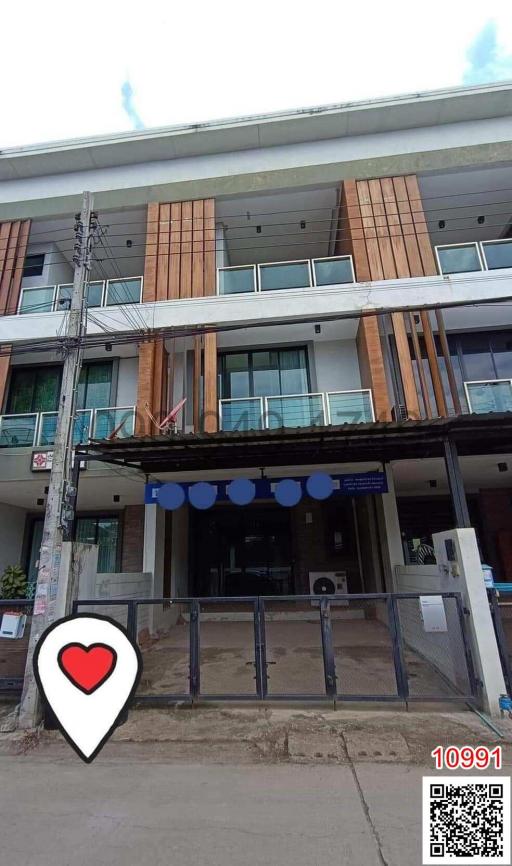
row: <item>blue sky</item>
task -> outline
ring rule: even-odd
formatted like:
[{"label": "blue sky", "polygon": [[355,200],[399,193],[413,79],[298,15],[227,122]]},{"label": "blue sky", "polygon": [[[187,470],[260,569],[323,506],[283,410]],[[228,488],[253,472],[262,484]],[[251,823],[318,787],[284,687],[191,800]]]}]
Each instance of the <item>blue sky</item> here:
[{"label": "blue sky", "polygon": [[86,19],[82,7],[63,0],[24,0],[23,4],[8,3],[2,10],[3,41],[0,56],[0,79],[3,83],[0,119],[0,146],[7,146],[330,103],[512,78],[512,17],[510,0],[450,0],[430,0],[427,5],[395,0],[349,4],[339,0],[319,0],[306,4],[297,0],[260,0],[256,5],[237,0],[180,4],[162,0],[141,2],[114,0],[92,5]]}]

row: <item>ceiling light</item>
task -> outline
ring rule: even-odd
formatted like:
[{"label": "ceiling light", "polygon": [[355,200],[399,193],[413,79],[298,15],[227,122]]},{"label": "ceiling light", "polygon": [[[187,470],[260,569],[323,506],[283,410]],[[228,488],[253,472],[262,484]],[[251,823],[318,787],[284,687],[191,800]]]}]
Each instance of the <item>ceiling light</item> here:
[{"label": "ceiling light", "polygon": [[480,226],[481,225],[485,223],[485,217],[484,215],[480,215],[479,217],[478,215],[477,222]]},{"label": "ceiling light", "polygon": [[110,352],[112,351],[112,343],[105,343],[105,351]]},{"label": "ceiling light", "polygon": [[431,480],[429,480],[429,486],[432,488],[437,488],[437,480],[433,479]]},{"label": "ceiling light", "polygon": [[501,462],[497,464],[498,470],[500,472],[507,472],[508,470],[508,464],[505,462]]},{"label": "ceiling light", "polygon": [[126,247],[131,248],[133,244],[132,240],[131,239],[127,239],[126,242]]},{"label": "ceiling light", "polygon": [[307,221],[303,220],[300,222],[300,226],[301,230],[305,230],[306,226],[306,222]]},{"label": "ceiling light", "polygon": [[445,221],[446,220],[439,220],[438,225],[439,229],[444,229],[446,224]]},{"label": "ceiling light", "polygon": [[314,329],[314,330],[316,334],[320,334],[321,332],[321,325],[319,324],[315,324]]},{"label": "ceiling light", "polygon": [[260,234],[262,230],[262,226],[261,225],[257,225],[256,227],[256,231],[259,235]]}]

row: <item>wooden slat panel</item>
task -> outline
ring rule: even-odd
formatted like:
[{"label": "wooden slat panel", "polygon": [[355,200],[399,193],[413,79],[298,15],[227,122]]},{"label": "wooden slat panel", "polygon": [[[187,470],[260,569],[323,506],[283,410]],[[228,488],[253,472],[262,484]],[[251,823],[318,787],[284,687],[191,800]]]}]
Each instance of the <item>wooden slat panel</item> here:
[{"label": "wooden slat panel", "polygon": [[438,332],[446,368],[454,409],[457,414],[461,414],[462,410],[455,376],[448,342],[445,327],[443,315],[441,309],[436,309],[435,314],[438,327]]},{"label": "wooden slat panel", "polygon": [[215,203],[214,199],[206,199],[204,202],[204,294],[207,296],[216,294],[216,238],[215,215]]},{"label": "wooden slat panel", "polygon": [[362,387],[371,389],[372,393],[376,419],[382,421],[391,421],[391,412],[388,393],[377,315],[373,316],[367,316],[360,318],[356,341]]},{"label": "wooden slat panel", "polygon": [[422,310],[420,314],[430,371],[438,413],[442,418],[447,416],[447,409],[443,386],[439,366],[438,359],[428,311]]},{"label": "wooden slat panel", "polygon": [[169,249],[170,231],[170,204],[161,204],[159,214],[158,241],[157,275],[156,286],[156,300],[166,300],[168,296]]},{"label": "wooden slat panel", "polygon": [[194,336],[194,357],[193,380],[193,424],[195,433],[200,432],[200,387],[202,367],[202,336]]},{"label": "wooden slat panel", "polygon": [[162,400],[164,384],[164,352],[165,352],[163,340],[159,339],[153,342],[154,355],[153,364],[152,394],[151,405],[151,409],[153,414],[159,423],[163,420],[162,406],[163,400]]},{"label": "wooden slat panel", "polygon": [[417,179],[415,175],[406,176],[405,181],[411,208],[423,270],[423,275],[433,275],[437,274],[437,270],[435,258],[425,216]]},{"label": "wooden slat panel", "polygon": [[375,223],[371,204],[368,181],[357,181],[357,190],[362,218],[363,228],[370,271],[370,280],[382,280],[384,276],[376,233]]},{"label": "wooden slat panel", "polygon": [[168,297],[171,299],[177,299],[180,295],[180,273],[181,251],[181,231],[182,225],[181,220],[182,208],[181,203],[171,203],[171,218],[169,260],[169,280]]},{"label": "wooden slat panel", "polygon": [[419,340],[416,328],[415,318],[413,313],[408,313],[409,321],[414,353],[415,357],[423,400],[425,409],[426,418],[432,418],[432,412],[427,382],[423,365]]},{"label": "wooden slat panel", "polygon": [[375,221],[376,230],[384,279],[393,279],[397,276],[392,246],[390,240],[386,214],[381,185],[379,180],[369,180],[368,185],[371,198]]},{"label": "wooden slat panel", "polygon": [[344,254],[349,253],[353,255],[356,279],[361,282],[368,282],[371,278],[368,257],[364,235],[356,183],[352,180],[343,181],[340,218],[336,248],[336,254]]},{"label": "wooden slat panel", "polygon": [[192,202],[182,202],[181,246],[180,288],[180,298],[191,298],[192,289]]},{"label": "wooden slat panel", "polygon": [[8,300],[8,309],[12,310],[13,312],[17,310],[20,296],[22,278],[30,231],[31,223],[31,219],[22,221],[18,239],[14,272]]},{"label": "wooden slat panel", "polygon": [[416,419],[420,418],[420,409],[416,387],[406,328],[403,313],[396,312],[391,314],[403,388],[406,406],[407,414],[409,418]]},{"label": "wooden slat panel", "polygon": [[145,257],[143,299],[145,302],[156,300],[156,294],[157,262],[158,242],[159,203],[149,203],[147,211],[147,227]]},{"label": "wooden slat panel", "polygon": [[193,201],[193,219],[192,223],[193,227],[192,262],[192,297],[202,297],[204,294],[204,221],[203,200]]},{"label": "wooden slat panel", "polygon": [[218,427],[217,406],[217,335],[214,333],[205,334],[204,341],[204,431],[210,433],[217,432]]},{"label": "wooden slat panel", "polygon": [[138,358],[139,360],[138,369],[137,411],[136,416],[136,436],[153,435],[156,431],[149,418],[145,410],[146,402],[151,409],[153,398],[154,350],[154,344],[150,342],[139,344],[138,351]]},{"label": "wooden slat panel", "polygon": [[11,346],[7,345],[2,345],[0,348],[0,414],[5,410],[5,404],[7,396],[7,382],[9,373],[11,356],[10,354],[11,350]]},{"label": "wooden slat panel", "polygon": [[404,177],[394,177],[393,182],[400,219],[401,228],[407,253],[410,275],[413,276],[423,276],[423,267],[421,259],[412,215],[408,195]]},{"label": "wooden slat panel", "polygon": [[381,186],[388,224],[388,228],[390,236],[390,242],[393,253],[396,271],[396,276],[399,278],[410,277],[410,272],[406,249],[403,236],[401,230],[400,220],[393,182],[391,178],[381,178]]},{"label": "wooden slat panel", "polygon": [[9,303],[11,288],[16,259],[16,252],[20,227],[20,222],[16,221],[9,224],[10,228],[5,253],[3,267],[3,271],[0,282],[0,315],[13,314],[16,310],[10,308]]}]

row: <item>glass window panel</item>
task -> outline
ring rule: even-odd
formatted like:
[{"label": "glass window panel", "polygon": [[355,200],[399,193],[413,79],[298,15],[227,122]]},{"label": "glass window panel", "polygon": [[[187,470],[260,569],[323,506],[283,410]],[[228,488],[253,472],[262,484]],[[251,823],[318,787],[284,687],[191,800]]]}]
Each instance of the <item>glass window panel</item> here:
[{"label": "glass window panel", "polygon": [[112,362],[85,364],[81,370],[77,392],[77,409],[88,409],[109,407],[110,403],[110,399],[112,375]]},{"label": "glass window panel", "polygon": [[314,260],[313,263],[316,285],[332,285],[346,283],[350,283],[354,281],[350,259],[342,258],[338,259],[334,258],[325,260]]},{"label": "glass window panel", "polygon": [[58,311],[69,310],[71,305],[71,300],[73,287],[72,283],[58,286],[57,297],[55,309]]},{"label": "glass window panel", "polygon": [[281,393],[280,387],[279,354],[277,351],[261,351],[252,353],[253,375],[253,390],[254,396],[268,396]]},{"label": "glass window panel", "polygon": [[308,393],[309,389],[307,362],[307,357],[304,349],[292,349],[288,350],[283,350],[279,352],[281,394],[301,394]]},{"label": "glass window panel", "polygon": [[442,273],[445,274],[478,271],[482,269],[479,258],[476,243],[468,246],[456,246],[452,247],[438,248],[438,254]]},{"label": "glass window panel", "polygon": [[486,334],[465,334],[460,336],[460,345],[462,350],[465,375],[466,381],[471,380],[483,380],[496,378],[492,355],[490,349],[489,336]]},{"label": "glass window panel", "polygon": [[58,406],[61,376],[61,369],[51,367],[39,369],[36,374],[32,411],[40,412],[53,411],[57,410]]},{"label": "glass window panel", "polygon": [[23,314],[49,312],[53,310],[54,286],[50,287],[23,289],[21,299],[19,312]]},{"label": "glass window panel", "polygon": [[260,287],[262,291],[297,288],[310,286],[310,281],[309,264],[306,262],[293,262],[295,263],[263,265],[260,268]]},{"label": "glass window panel", "polygon": [[139,277],[135,279],[126,279],[112,280],[108,282],[107,289],[106,305],[113,305],[135,303],[140,303],[141,287],[141,281]]},{"label": "glass window panel", "polygon": [[37,581],[38,569],[42,539],[44,520],[37,518],[32,525],[32,535],[31,539],[27,573],[28,586],[27,587],[27,598],[34,598],[35,590]]},{"label": "glass window panel", "polygon": [[232,431],[258,429],[263,429],[261,400],[257,399],[246,399],[244,400],[222,401],[222,431]]},{"label": "glass window panel", "polygon": [[249,360],[248,352],[223,355],[224,379],[223,397],[232,398],[246,397],[251,396],[250,391]]},{"label": "glass window panel", "polygon": [[270,429],[285,427],[295,427],[325,425],[322,395],[306,395],[293,397],[273,397],[268,400],[268,409],[267,424]]},{"label": "glass window panel", "polygon": [[229,270],[219,270],[219,294],[224,295],[239,293],[254,292],[256,288],[255,283],[255,272],[253,267],[244,268]]},{"label": "glass window panel", "polygon": [[87,307],[89,308],[100,307],[102,303],[103,285],[104,285],[102,281],[97,282],[92,282],[88,284],[87,291]]},{"label": "glass window panel", "polygon": [[467,386],[472,412],[477,413],[502,412],[512,411],[512,387],[510,382],[491,382],[487,383],[478,383],[468,384]]},{"label": "glass window panel", "polygon": [[512,332],[506,333],[497,333],[490,336],[492,349],[498,378],[512,378]]},{"label": "glass window panel", "polygon": [[35,382],[34,371],[30,369],[14,369],[12,372],[6,411],[7,414],[18,414],[32,411],[34,387]]},{"label": "glass window panel", "polygon": [[7,405],[7,414],[19,414],[25,412],[55,411],[58,407],[61,373],[61,367],[47,367],[43,366],[36,368],[15,369],[12,374]]},{"label": "glass window panel", "polygon": [[38,445],[43,446],[54,445],[58,417],[57,413],[49,413],[41,416]]},{"label": "glass window panel", "polygon": [[344,393],[329,393],[328,398],[331,424],[335,425],[350,424],[369,422],[373,420],[370,396],[368,392],[348,392]]},{"label": "glass window panel", "polygon": [[117,572],[118,547],[119,543],[119,521],[117,517],[94,516],[92,517],[79,517],[76,522],[75,539],[83,543],[98,544],[98,564],[97,569],[98,573]]},{"label": "glass window panel", "polygon": [[512,240],[498,243],[483,243],[482,245],[488,269],[508,268],[512,268]]},{"label": "glass window panel", "polygon": [[25,415],[9,416],[5,415],[0,418],[0,447],[30,447],[34,444],[35,434],[37,423],[37,415]]}]

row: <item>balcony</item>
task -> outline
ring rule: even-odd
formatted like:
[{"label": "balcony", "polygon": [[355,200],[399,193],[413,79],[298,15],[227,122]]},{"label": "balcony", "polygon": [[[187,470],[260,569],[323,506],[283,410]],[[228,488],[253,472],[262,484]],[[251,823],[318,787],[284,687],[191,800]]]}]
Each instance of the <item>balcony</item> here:
[{"label": "balcony", "polygon": [[512,268],[512,239],[493,240],[437,246],[435,250],[440,273],[446,275],[508,268]]},{"label": "balcony", "polygon": [[[47,447],[54,445],[57,422],[57,412],[40,412],[27,414],[0,416],[0,447]],[[119,439],[133,435],[134,429],[135,407],[131,407],[114,407],[80,410],[75,415],[73,434],[73,445],[84,443],[92,439],[106,439],[114,433]]]},{"label": "balcony", "polygon": [[500,380],[487,380],[464,382],[464,387],[468,406],[471,413],[512,412],[512,380],[508,379]]},{"label": "balcony", "polygon": [[306,394],[224,399],[219,400],[219,429],[225,432],[335,425],[371,422],[375,420],[371,390],[357,390],[355,391],[325,392]]},{"label": "balcony", "polygon": [[[87,285],[86,296],[86,304],[87,308],[107,307],[140,303],[142,298],[143,277],[133,277],[124,279],[112,279],[101,281],[92,281]],[[73,285],[69,283],[49,286],[22,288],[20,295],[20,299],[17,311],[18,315],[34,314],[48,312],[62,312],[70,308]]]},{"label": "balcony", "polygon": [[228,295],[302,288],[351,283],[355,282],[353,264],[351,255],[292,261],[218,268],[217,273],[217,295]]}]

